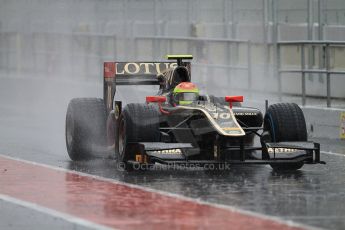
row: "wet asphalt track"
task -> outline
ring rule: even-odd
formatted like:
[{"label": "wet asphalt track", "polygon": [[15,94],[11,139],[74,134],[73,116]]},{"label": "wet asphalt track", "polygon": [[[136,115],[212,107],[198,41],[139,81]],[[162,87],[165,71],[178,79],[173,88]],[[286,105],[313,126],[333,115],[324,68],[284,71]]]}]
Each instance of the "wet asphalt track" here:
[{"label": "wet asphalt track", "polygon": [[[338,155],[322,154],[322,160],[326,161],[328,165],[307,165],[295,173],[274,173],[269,166],[237,166],[228,171],[222,172],[210,172],[202,170],[157,170],[128,173],[118,169],[116,163],[113,159],[101,158],[88,162],[70,162],[66,152],[64,142],[64,117],[69,98],[80,96],[96,96],[102,94],[100,82],[85,82],[81,85],[73,81],[62,81],[32,80],[14,79],[2,78],[0,86],[0,154],[88,173],[173,193],[214,203],[228,205],[312,226],[328,229],[345,229],[345,143],[340,141],[319,140],[323,151],[341,153]],[[29,210],[8,203],[0,202],[1,212],[0,218],[1,222],[0,228],[19,229],[21,225],[30,228],[30,224],[26,223],[27,218],[37,218],[37,223],[31,228],[44,227],[44,223],[51,223],[55,226],[75,227],[54,218],[38,213],[34,214]],[[138,97],[131,92],[126,92],[133,98]],[[17,218],[23,221],[13,221]]]}]

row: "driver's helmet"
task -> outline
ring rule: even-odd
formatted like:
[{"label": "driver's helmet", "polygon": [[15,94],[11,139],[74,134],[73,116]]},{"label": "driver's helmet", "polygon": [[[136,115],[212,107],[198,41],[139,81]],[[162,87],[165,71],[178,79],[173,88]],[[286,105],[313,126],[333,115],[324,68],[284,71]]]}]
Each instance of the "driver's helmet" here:
[{"label": "driver's helmet", "polygon": [[192,103],[192,102],[197,100],[199,96],[199,90],[196,85],[190,82],[182,82],[175,87],[173,91],[173,95],[174,103],[177,105],[187,105]]}]

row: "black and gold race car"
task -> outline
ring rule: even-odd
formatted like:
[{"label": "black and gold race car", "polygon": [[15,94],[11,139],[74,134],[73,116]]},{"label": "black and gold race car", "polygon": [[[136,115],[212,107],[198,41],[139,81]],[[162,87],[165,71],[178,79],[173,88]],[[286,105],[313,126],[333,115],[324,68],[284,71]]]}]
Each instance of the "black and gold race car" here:
[{"label": "black and gold race car", "polygon": [[[119,161],[128,168],[135,166],[150,166],[156,163],[174,165],[193,165],[197,166],[231,164],[270,164],[274,170],[297,170],[305,164],[325,163],[320,160],[320,144],[307,141],[307,135],[305,119],[302,111],[297,104],[289,103],[282,103],[270,105],[266,110],[264,116],[259,109],[242,106],[243,96],[230,96],[220,97],[198,94],[191,97],[188,93],[188,103],[178,103],[174,91],[179,84],[184,83],[191,85],[191,63],[182,60],[192,59],[192,55],[168,55],[168,59],[178,60],[174,62],[104,62],[104,99],[92,98],[76,98],[71,100],[68,106],[66,118],[66,143],[69,156],[73,160],[82,160],[87,159],[104,146],[111,150]],[[146,103],[128,103],[116,100],[115,96],[117,87],[122,85],[132,85],[136,88],[140,85],[157,85],[158,91],[146,96]],[[258,138],[259,146],[254,146],[255,138]]]}]

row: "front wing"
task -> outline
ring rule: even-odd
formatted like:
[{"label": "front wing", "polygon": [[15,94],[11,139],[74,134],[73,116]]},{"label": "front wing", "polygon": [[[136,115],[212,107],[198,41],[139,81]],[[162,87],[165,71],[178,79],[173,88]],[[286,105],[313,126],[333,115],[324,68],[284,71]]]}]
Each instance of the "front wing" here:
[{"label": "front wing", "polygon": [[[292,164],[300,162],[307,164],[324,164],[326,163],[320,160],[320,144],[312,142],[288,142],[266,143],[264,147],[246,147],[242,145],[238,147],[232,147],[226,150],[231,154],[231,151],[240,151],[240,159],[234,160],[195,160],[197,159],[190,160],[187,156],[183,154],[183,149],[196,149],[189,143],[174,143],[152,142],[142,142],[138,143],[130,143],[125,147],[129,150],[135,150],[136,153],[135,160],[128,161],[128,163],[136,164],[141,163],[155,163],[168,164],[199,165],[201,166],[205,164],[266,164]],[[246,151],[261,151],[262,158],[254,158],[247,159],[246,155]],[[265,157],[265,153],[269,153]]]}]

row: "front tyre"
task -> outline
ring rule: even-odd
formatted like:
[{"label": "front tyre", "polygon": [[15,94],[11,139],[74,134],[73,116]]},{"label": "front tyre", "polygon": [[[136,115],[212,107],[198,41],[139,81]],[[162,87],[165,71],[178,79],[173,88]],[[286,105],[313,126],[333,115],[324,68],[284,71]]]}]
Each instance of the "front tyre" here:
[{"label": "front tyre", "polygon": [[118,160],[126,165],[128,160],[135,160],[135,150],[126,149],[127,143],[150,142],[160,142],[159,123],[159,113],[156,107],[152,105],[132,103],[126,106],[121,113],[119,120],[117,123],[117,130],[115,133],[115,151],[117,155]]},{"label": "front tyre", "polygon": [[[306,124],[303,112],[297,104],[293,103],[278,103],[270,106],[267,111],[264,118],[264,137],[266,142],[279,142],[290,141],[294,142],[303,141],[307,141],[307,133]],[[296,170],[301,168],[304,164],[302,161],[297,163],[283,164],[271,164],[271,167],[275,170]]]},{"label": "front tyre", "polygon": [[69,158],[75,161],[78,160],[85,160],[90,158],[96,154],[103,151],[105,147],[106,135],[105,129],[106,123],[106,111],[104,103],[102,99],[94,98],[74,98],[69,103],[66,115],[65,132],[66,145]]}]

